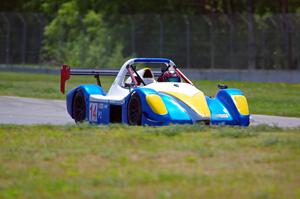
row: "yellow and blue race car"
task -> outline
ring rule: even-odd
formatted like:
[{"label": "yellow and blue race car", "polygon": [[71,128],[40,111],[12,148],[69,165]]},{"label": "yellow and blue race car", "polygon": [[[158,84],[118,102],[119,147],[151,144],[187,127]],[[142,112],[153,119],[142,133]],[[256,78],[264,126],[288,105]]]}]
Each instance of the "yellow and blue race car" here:
[{"label": "yellow and blue race car", "polygon": [[[134,58],[125,62],[119,71],[115,70],[83,69],[71,69],[68,65],[63,65],[61,69],[61,92],[65,93],[65,84],[71,75],[91,75],[97,78],[97,84],[86,84],[78,86],[69,92],[66,97],[67,103],[67,110],[70,116],[77,122],[86,121],[97,124],[122,123],[133,125],[144,125],[159,126],[173,124],[194,124],[198,123],[248,126],[250,116],[246,98],[240,90],[221,86],[215,97],[205,96],[203,92],[196,88],[193,84],[170,59],[160,58]],[[100,76],[109,76],[117,76],[106,94],[101,85]],[[161,72],[144,66],[149,65],[161,64]]]}]

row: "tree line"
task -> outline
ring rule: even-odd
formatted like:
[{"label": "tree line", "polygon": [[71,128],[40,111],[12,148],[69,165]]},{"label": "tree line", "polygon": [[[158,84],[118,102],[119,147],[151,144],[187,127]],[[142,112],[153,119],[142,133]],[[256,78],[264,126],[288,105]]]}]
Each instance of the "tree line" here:
[{"label": "tree line", "polygon": [[183,0],[153,0],[149,1],[133,0],[59,0],[55,1],[51,0],[1,0],[0,11],[38,12],[40,12],[51,15],[56,14],[60,7],[67,2],[75,2],[78,6],[80,12],[84,13],[90,10],[103,13],[105,15],[132,14],[150,13],[153,14],[183,14],[190,15],[213,14],[225,14],[248,13],[248,12],[262,15],[270,13],[293,13],[300,12],[300,0]]},{"label": "tree line", "polygon": [[[1,0],[0,11],[11,12],[37,12],[41,13],[49,19],[44,30],[42,53],[44,62],[59,63],[67,62],[78,66],[82,65],[87,66],[100,65],[108,63],[108,66],[113,66],[117,63],[121,63],[125,56],[132,56],[123,54],[129,42],[123,39],[118,34],[119,32],[128,33],[118,30],[123,27],[117,25],[125,22],[123,15],[151,14],[168,15],[185,15],[189,16],[202,15],[211,15],[226,14],[230,15],[239,14],[248,14],[248,25],[247,29],[248,33],[249,51],[251,55],[249,61],[250,68],[255,68],[255,57],[257,53],[257,42],[255,30],[254,16],[268,16],[274,14],[300,13],[300,0],[150,0],[146,1],[138,0],[33,0]],[[294,68],[292,38],[291,32],[289,31],[287,19],[284,17],[283,23],[286,41],[286,57],[290,68]],[[174,38],[174,43],[176,42],[176,38]]]}]

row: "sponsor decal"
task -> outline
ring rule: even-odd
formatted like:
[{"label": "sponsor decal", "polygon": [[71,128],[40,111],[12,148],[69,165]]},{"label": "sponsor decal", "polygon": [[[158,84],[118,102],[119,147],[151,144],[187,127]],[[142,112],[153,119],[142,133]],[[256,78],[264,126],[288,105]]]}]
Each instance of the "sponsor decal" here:
[{"label": "sponsor decal", "polygon": [[103,118],[103,109],[106,109],[106,106],[108,106],[103,103],[98,103],[98,119],[100,122]]},{"label": "sponsor decal", "polygon": [[103,103],[99,103],[98,105],[98,109],[101,109],[99,110],[103,109],[104,105]]},{"label": "sponsor decal", "polygon": [[228,114],[215,114],[215,117],[218,118],[228,118],[229,117]]}]

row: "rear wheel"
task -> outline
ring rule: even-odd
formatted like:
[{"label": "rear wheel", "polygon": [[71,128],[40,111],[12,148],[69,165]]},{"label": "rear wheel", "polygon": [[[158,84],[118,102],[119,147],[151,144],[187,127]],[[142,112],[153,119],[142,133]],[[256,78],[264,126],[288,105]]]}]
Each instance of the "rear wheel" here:
[{"label": "rear wheel", "polygon": [[141,125],[142,111],[141,101],[139,95],[137,93],[133,93],[133,94],[130,99],[128,105],[128,109],[127,113],[128,119],[128,124],[131,125]]},{"label": "rear wheel", "polygon": [[83,92],[81,91],[79,91],[75,93],[73,101],[73,117],[76,123],[79,122],[83,122],[86,116],[86,105]]}]

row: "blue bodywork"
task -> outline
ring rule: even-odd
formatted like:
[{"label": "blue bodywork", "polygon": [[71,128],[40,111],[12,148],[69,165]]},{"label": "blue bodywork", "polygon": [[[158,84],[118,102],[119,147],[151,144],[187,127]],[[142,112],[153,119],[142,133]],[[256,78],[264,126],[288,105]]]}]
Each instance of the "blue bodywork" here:
[{"label": "blue bodywork", "polygon": [[[149,88],[138,88],[133,91],[134,92],[138,93],[141,99],[142,105],[143,114],[142,117],[142,124],[145,125],[157,126],[168,125],[171,123],[184,124],[192,124],[193,122],[192,118],[188,115],[188,110],[181,106],[175,98],[166,94],[161,93]],[[154,94],[159,95],[162,99],[165,105],[167,110],[167,114],[163,115],[161,115],[154,113],[150,106],[148,105],[146,100],[145,99],[148,94]]]},{"label": "blue bodywork", "polygon": [[81,85],[78,87],[72,90],[67,94],[66,99],[67,110],[69,114],[73,119],[73,112],[72,108],[73,104],[73,100],[75,93],[80,91],[83,92],[86,104],[86,115],[89,115],[89,96],[92,94],[97,94],[106,95],[106,94],[102,88],[102,87],[99,86],[94,84],[84,84],[86,85]]},{"label": "blue bodywork", "polygon": [[[86,104],[86,120],[91,123],[104,124],[108,124],[112,122],[110,120],[111,106],[117,106],[121,109],[120,122],[124,123],[128,123],[127,116],[127,108],[130,97],[134,92],[138,94],[141,100],[143,113],[141,123],[142,125],[159,126],[174,124],[194,124],[202,120],[199,115],[183,102],[176,98],[167,94],[158,92],[152,89],[146,88],[134,88],[129,95],[124,99],[124,103],[120,104],[111,104],[107,102],[91,102],[97,107],[97,120],[92,121],[89,114],[90,106],[89,95],[94,94],[107,95],[99,85],[88,84],[90,85],[82,85],[69,92],[67,96],[67,109],[69,114],[73,117],[72,112],[72,106],[75,93],[79,91],[83,92]],[[232,96],[235,95],[244,95],[239,89],[222,89],[216,94],[215,98],[207,97],[206,98],[211,114],[210,123],[214,125],[224,124],[229,125],[234,125],[249,126],[249,115],[241,115],[234,103]],[[145,97],[150,94],[155,94],[160,96],[166,106],[167,114],[163,115],[155,114],[147,102]]]},{"label": "blue bodywork", "polygon": [[170,59],[162,58],[136,58],[134,61],[134,63],[165,63],[169,64],[171,61]]},{"label": "blue bodywork", "polygon": [[233,95],[243,95],[243,94],[240,90],[236,89],[222,89],[216,94],[215,98],[206,97],[210,111],[211,111],[211,123],[214,124],[222,124],[235,125],[248,126],[249,124],[249,115],[244,115],[240,114],[233,100]]}]

